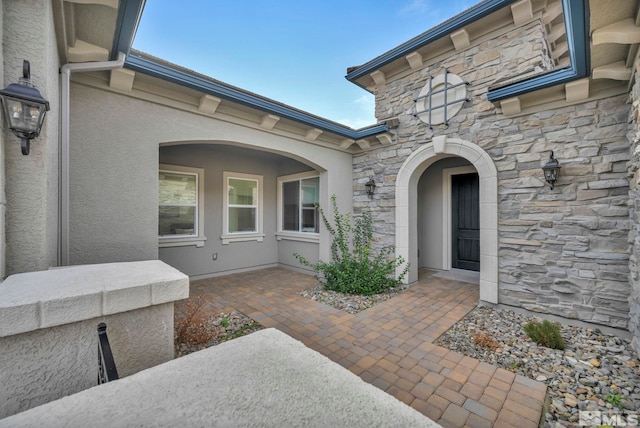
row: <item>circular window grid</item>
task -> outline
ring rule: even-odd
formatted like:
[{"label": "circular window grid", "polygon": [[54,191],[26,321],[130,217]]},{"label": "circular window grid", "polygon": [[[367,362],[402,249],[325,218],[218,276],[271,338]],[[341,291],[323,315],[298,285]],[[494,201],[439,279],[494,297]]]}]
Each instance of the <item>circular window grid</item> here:
[{"label": "circular window grid", "polygon": [[[420,93],[416,105],[417,115],[421,121],[430,126],[442,124],[453,117],[462,109],[464,102],[458,100],[465,100],[467,88],[462,79],[455,74],[447,73],[446,78],[446,92],[447,106],[444,108],[445,100],[445,73],[432,78],[431,85],[427,83]],[[446,110],[446,121],[445,120],[445,108]],[[428,111],[431,110],[431,115]]]}]

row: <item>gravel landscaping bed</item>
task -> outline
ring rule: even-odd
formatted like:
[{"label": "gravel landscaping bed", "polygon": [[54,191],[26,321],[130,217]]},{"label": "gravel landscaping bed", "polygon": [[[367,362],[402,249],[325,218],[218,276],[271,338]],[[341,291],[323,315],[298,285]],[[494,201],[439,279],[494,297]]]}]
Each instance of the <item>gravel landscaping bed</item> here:
[{"label": "gravel landscaping bed", "polygon": [[[539,346],[528,338],[522,327],[532,318],[506,310],[499,310],[488,307],[478,307],[439,338],[436,344],[463,354],[545,383],[551,400],[544,417],[545,426],[553,427],[558,423],[564,426],[575,426],[579,419],[579,410],[628,413],[632,414],[640,410],[640,361],[627,340],[600,332],[597,328],[583,328],[561,325],[561,332],[567,348],[563,351]],[[473,342],[482,342],[483,346]]]},{"label": "gravel landscaping bed", "polygon": [[240,312],[234,310],[229,313],[222,313],[209,317],[198,317],[191,322],[191,335],[182,336],[184,340],[180,340],[181,336],[179,332],[180,324],[176,323],[175,328],[176,332],[175,349],[175,358],[180,357],[218,344],[239,337],[246,335],[264,328],[263,326]]},{"label": "gravel landscaping bed", "polygon": [[368,296],[351,295],[328,290],[325,290],[322,285],[306,290],[298,294],[311,299],[331,306],[349,313],[353,314],[372,307],[376,304],[382,302],[405,292],[409,288],[403,287],[398,287],[391,289],[379,294]]}]

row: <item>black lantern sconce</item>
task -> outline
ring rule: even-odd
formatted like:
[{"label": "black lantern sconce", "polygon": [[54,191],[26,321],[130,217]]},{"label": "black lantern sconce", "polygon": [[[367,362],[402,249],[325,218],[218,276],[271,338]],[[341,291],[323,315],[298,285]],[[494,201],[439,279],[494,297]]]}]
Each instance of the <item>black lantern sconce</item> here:
[{"label": "black lantern sconce", "polygon": [[365,183],[366,193],[370,196],[368,197],[373,198],[373,194],[375,193],[376,185],[375,180],[374,182],[373,178],[370,178],[368,182]]},{"label": "black lantern sconce", "polygon": [[542,167],[544,175],[546,182],[550,184],[550,189],[553,190],[555,182],[557,181],[558,175],[560,168],[559,163],[554,157],[553,151],[551,151],[549,161]]},{"label": "black lantern sconce", "polygon": [[30,150],[30,140],[38,136],[41,130],[46,112],[50,110],[49,103],[34,86],[31,82],[30,75],[30,62],[24,59],[23,64],[23,77],[19,79],[19,83],[14,83],[9,85],[0,92],[5,116],[10,128],[15,135],[21,139],[21,149],[23,155],[28,155]]}]

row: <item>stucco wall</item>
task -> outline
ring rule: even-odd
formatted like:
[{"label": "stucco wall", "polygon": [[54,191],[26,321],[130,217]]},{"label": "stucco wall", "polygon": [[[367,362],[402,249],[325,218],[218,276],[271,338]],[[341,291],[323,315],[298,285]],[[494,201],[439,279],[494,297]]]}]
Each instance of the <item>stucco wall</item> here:
[{"label": "stucco wall", "polygon": [[[0,114],[0,195],[0,281],[5,278],[6,262],[6,246],[5,223],[6,202],[5,187],[5,154],[4,156],[7,129],[5,127],[5,121],[4,114]],[[4,51],[3,44],[0,44],[0,82],[5,82],[4,77]],[[4,8],[0,6],[0,40],[4,40],[3,34],[4,22]]]},{"label": "stucco wall", "polygon": [[633,246],[630,259],[630,282],[632,289],[629,298],[630,317],[629,324],[629,330],[634,336],[632,343],[637,352],[640,353],[640,61],[636,61],[634,69],[635,79],[630,98],[632,105],[629,120],[630,124],[628,136],[630,147],[631,159],[629,163],[629,182],[630,186],[629,197],[630,214],[633,224],[629,234],[629,240]]},{"label": "stucco wall", "polygon": [[[389,79],[376,90],[376,113],[380,121],[398,116],[397,144],[354,157],[355,208],[361,210],[372,205],[359,194],[368,169],[375,171],[380,188],[373,210],[381,240],[387,245],[395,244],[395,179],[400,168],[409,155],[436,136],[460,138],[477,145],[487,153],[498,170],[498,203],[486,211],[497,213],[499,239],[498,262],[499,302],[536,311],[626,328],[629,316],[628,297],[631,291],[628,279],[629,247],[626,234],[631,226],[627,204],[628,181],[625,168],[628,160],[627,119],[629,108],[623,95],[506,119],[486,98],[488,87],[498,81],[518,76],[523,64],[538,61],[543,67],[546,51],[540,42],[541,26],[533,22],[470,47],[439,62],[426,64],[422,69]],[[429,75],[436,76],[444,72],[445,67],[470,83],[467,94],[470,99],[458,114],[449,120],[449,126],[436,126],[431,130],[415,116],[415,98],[427,83]],[[553,191],[545,184],[541,168],[553,149],[562,166],[559,180]]]},{"label": "stucco wall", "polygon": [[158,260],[133,263],[89,265],[18,274],[8,277],[0,286],[0,384],[0,419],[4,417],[88,388],[97,384],[98,370],[98,323],[105,322],[118,374],[123,377],[172,359],[174,355],[173,307],[175,301],[188,297],[189,283],[187,276]]},{"label": "stucco wall", "polygon": [[40,270],[57,264],[58,182],[58,70],[59,66],[52,15],[51,3],[40,1],[10,1],[2,3],[2,30],[4,87],[11,83],[16,83],[22,75],[22,63],[25,59],[30,61],[32,81],[50,104],[52,110],[47,113],[40,137],[32,140],[30,156],[22,156],[20,148],[20,140],[9,131],[4,132],[4,159],[6,179],[6,275],[21,272]]},{"label": "stucco wall", "polygon": [[98,365],[98,340],[97,327],[100,322],[106,322],[109,339],[119,376],[124,377],[173,359],[173,302],[106,317],[45,329],[8,337],[0,338],[0,359],[3,368],[0,372],[0,382],[2,386],[0,393],[0,419],[19,412],[92,387],[97,385]]},{"label": "stucco wall", "polygon": [[[204,190],[205,211],[204,230],[207,240],[203,247],[198,248],[194,246],[159,248],[159,258],[192,277],[203,277],[246,269],[260,268],[280,263],[282,257],[286,264],[291,264],[293,251],[287,255],[281,247],[289,247],[287,241],[276,241],[277,221],[277,176],[311,170],[309,167],[299,162],[285,157],[255,150],[211,143],[211,144],[169,146],[160,148],[160,163],[203,168],[205,177]],[[265,236],[263,241],[233,242],[223,245],[220,237],[223,233],[223,171],[261,175],[263,178],[263,231]],[[318,245],[311,243],[300,243],[297,248],[306,254],[310,254],[312,260],[317,261],[318,255]],[[217,254],[217,260],[213,260],[213,253]]]},{"label": "stucco wall", "polygon": [[[108,91],[74,83],[71,92],[70,149],[71,214],[70,223],[71,264],[132,260],[153,259],[158,257],[157,236],[158,224],[157,220],[159,147],[161,143],[184,142],[221,142],[281,154],[300,161],[320,172],[320,205],[329,206],[330,195],[336,194],[342,210],[350,211],[352,207],[351,187],[344,184],[352,182],[352,155],[267,132],[257,127],[248,127],[113,93]],[[330,242],[327,232],[321,229],[320,255],[329,253]],[[214,233],[209,239],[218,239]]]}]

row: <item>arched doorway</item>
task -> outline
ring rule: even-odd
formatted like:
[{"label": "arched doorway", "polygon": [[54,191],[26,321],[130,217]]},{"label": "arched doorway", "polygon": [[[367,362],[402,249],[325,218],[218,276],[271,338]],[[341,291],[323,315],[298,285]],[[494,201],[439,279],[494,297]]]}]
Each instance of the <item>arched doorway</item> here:
[{"label": "arched doorway", "polygon": [[[478,173],[479,181],[480,229],[480,300],[498,304],[498,244],[497,215],[497,171],[493,162],[487,153],[477,145],[462,139],[439,136],[433,138],[431,143],[426,144],[410,155],[400,168],[396,182],[396,253],[410,263],[409,276],[404,280],[408,283],[416,281],[418,272],[418,240],[417,236],[418,212],[418,182],[423,172],[436,161],[452,155],[467,159]],[[400,266],[398,273],[405,267]]]}]

